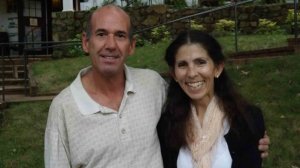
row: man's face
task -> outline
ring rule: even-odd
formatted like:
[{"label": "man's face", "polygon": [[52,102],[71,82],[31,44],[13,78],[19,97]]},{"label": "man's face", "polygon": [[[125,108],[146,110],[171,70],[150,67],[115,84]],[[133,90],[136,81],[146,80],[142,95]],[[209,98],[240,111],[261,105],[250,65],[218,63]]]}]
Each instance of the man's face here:
[{"label": "man's face", "polygon": [[96,71],[102,75],[107,76],[113,76],[118,74],[123,73],[123,69],[126,58],[134,52],[135,46],[135,41],[134,39],[130,41],[129,33],[130,25],[130,21],[128,15],[124,12],[119,9],[107,7],[96,10],[91,19],[91,34],[89,38],[87,36],[84,32],[82,38],[82,43],[84,51],[90,54],[92,62],[93,67]]}]

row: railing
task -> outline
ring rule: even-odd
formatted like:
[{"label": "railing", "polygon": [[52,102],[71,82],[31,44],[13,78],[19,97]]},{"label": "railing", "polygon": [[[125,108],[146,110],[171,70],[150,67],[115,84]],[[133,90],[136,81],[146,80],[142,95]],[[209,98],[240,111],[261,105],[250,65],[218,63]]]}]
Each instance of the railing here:
[{"label": "railing", "polygon": [[[10,46],[14,46],[14,48],[20,46],[25,46],[22,50],[21,58],[23,58],[24,72],[24,77],[23,75],[24,81],[24,86],[25,90],[24,95],[28,95],[28,91],[27,93],[28,87],[28,71],[27,66],[29,62],[29,55],[33,55],[34,58],[34,54],[29,54],[28,52],[44,50],[46,50],[46,53],[50,53],[49,49],[59,48],[63,48],[72,46],[77,45],[81,45],[81,41],[63,41],[57,42],[49,41],[47,42],[18,42],[4,43],[0,43],[1,54],[2,66],[1,64],[2,70],[2,101],[5,102],[5,60],[11,61],[13,65],[15,63],[14,62],[11,55],[4,55],[4,48],[8,46],[10,49]],[[41,45],[41,47],[34,47],[30,48],[29,45]]]}]

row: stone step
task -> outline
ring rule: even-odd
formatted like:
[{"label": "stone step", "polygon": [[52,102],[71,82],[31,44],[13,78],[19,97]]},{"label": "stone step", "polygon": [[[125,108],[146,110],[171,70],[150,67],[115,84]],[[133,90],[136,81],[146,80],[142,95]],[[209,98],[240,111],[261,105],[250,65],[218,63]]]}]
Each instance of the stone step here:
[{"label": "stone step", "polygon": [[0,74],[3,69],[4,71],[7,70],[24,70],[24,65],[14,65],[9,64],[5,65],[0,65]]},{"label": "stone step", "polygon": [[5,95],[18,94],[26,94],[24,93],[29,91],[28,87],[27,89],[23,86],[25,85],[7,85],[4,87],[4,91],[1,85],[0,90],[0,92],[1,96],[4,92]]},{"label": "stone step", "polygon": [[24,78],[25,72],[22,70],[16,70],[18,71],[11,70],[8,70],[4,71],[0,71],[0,78],[1,80],[4,75],[4,78],[13,78],[17,79],[20,78]]},{"label": "stone step", "polygon": [[[3,62],[6,65],[14,64],[17,65],[24,65],[24,62],[25,60],[23,56],[10,56],[12,57],[1,58],[0,60],[0,64],[1,66]],[[49,60],[53,58],[50,56],[41,56],[39,57],[28,57],[27,62],[29,63],[38,61]]]},{"label": "stone step", "polygon": [[4,84],[5,85],[24,85],[25,83],[25,79],[23,78],[16,78],[18,79],[14,78],[3,78],[5,79],[0,79],[0,87],[2,87],[3,82]]},{"label": "stone step", "polygon": [[5,65],[24,65],[24,59],[19,58],[16,58],[12,59],[0,59],[0,66],[4,64]]}]

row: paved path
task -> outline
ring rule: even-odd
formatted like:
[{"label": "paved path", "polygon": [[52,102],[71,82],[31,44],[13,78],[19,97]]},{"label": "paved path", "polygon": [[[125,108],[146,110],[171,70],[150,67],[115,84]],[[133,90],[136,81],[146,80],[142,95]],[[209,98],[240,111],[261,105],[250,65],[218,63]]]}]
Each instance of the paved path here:
[{"label": "paved path", "polygon": [[[16,95],[5,95],[5,101],[6,103],[17,102],[23,102],[38,101],[51,100],[55,97],[53,95],[51,96],[27,96],[20,94]],[[3,98],[1,95],[0,99],[0,103],[3,102]]]}]

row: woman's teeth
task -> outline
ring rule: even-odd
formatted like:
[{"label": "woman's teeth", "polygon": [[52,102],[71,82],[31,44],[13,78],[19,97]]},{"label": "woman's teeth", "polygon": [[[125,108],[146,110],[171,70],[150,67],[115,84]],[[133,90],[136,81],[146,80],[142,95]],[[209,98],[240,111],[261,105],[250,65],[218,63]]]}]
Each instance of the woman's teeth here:
[{"label": "woman's teeth", "polygon": [[194,88],[198,88],[202,86],[204,82],[190,82],[186,84],[189,85],[187,86]]}]

